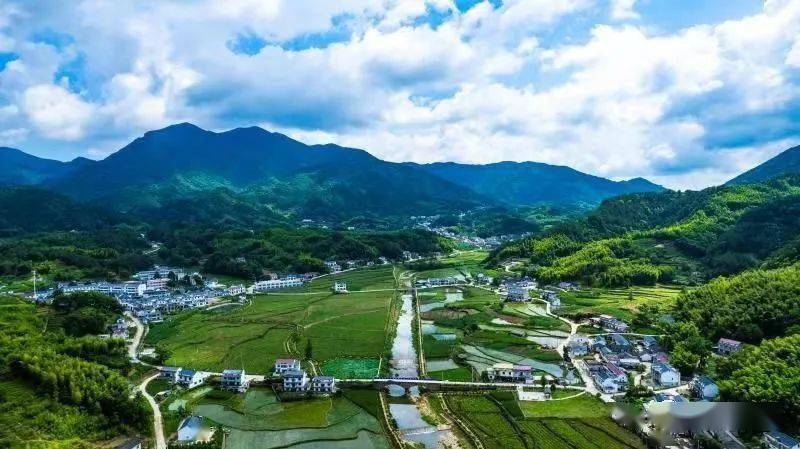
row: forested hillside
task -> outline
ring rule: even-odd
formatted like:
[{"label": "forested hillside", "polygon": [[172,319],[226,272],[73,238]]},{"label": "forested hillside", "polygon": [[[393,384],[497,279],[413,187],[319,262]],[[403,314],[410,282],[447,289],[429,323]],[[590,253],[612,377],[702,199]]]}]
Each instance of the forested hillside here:
[{"label": "forested hillside", "polygon": [[[106,340],[84,335],[89,329],[62,327],[78,316],[89,317],[105,322],[111,321],[119,311],[105,308],[99,304],[113,304],[119,307],[113,299],[76,295],[63,300],[69,304],[69,311],[60,307],[37,306],[15,298],[0,297],[0,447],[87,447],[90,442],[112,438],[127,434],[148,434],[153,416],[141,395],[131,395],[131,385],[125,377],[131,368],[123,340]],[[32,442],[37,442],[37,446],[27,446]]]},{"label": "forested hillside", "polygon": [[761,183],[716,187],[697,192],[669,192],[636,194],[608,200],[585,217],[559,225],[539,235],[506,245],[491,255],[490,262],[495,263],[511,258],[525,259],[524,270],[544,281],[575,280],[594,285],[614,286],[636,284],[652,284],[659,281],[698,284],[718,275],[735,273],[761,264],[791,251],[793,241],[800,233],[800,176],[788,176]]}]

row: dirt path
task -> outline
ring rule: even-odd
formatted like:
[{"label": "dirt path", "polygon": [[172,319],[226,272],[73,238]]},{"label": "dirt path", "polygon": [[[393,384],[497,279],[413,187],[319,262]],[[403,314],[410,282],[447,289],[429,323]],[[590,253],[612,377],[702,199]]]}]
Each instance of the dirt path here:
[{"label": "dirt path", "polygon": [[163,421],[160,409],[154,398],[145,390],[149,382],[159,377],[159,373],[157,373],[145,379],[139,386],[139,390],[148,402],[153,410],[153,417],[155,445],[155,449],[166,449],[167,447],[163,429]]},{"label": "dirt path", "polygon": [[136,331],[134,336],[128,348],[128,355],[131,360],[138,363],[138,349],[140,346],[143,337],[145,333],[145,327],[139,319],[129,312],[125,312],[126,316],[133,321],[136,327]]}]

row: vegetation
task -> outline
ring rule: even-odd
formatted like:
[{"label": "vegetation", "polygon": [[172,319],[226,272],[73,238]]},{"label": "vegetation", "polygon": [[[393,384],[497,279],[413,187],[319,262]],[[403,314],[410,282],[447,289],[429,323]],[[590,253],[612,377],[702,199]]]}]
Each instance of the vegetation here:
[{"label": "vegetation", "polygon": [[[68,336],[56,317],[61,313],[48,307],[40,308],[9,297],[0,300],[0,409],[0,446],[16,447],[23,441],[41,441],[43,445],[75,444],[79,441],[89,442],[125,434],[148,431],[151,420],[151,413],[144,399],[137,395],[131,396],[129,383],[123,376],[128,367],[123,343],[116,341],[107,341],[87,336],[79,338]],[[86,300],[66,299],[62,302],[70,304],[69,313],[81,315],[83,308],[93,308]]]},{"label": "vegetation", "polygon": [[653,285],[658,282],[699,283],[719,274],[729,274],[760,265],[793,241],[800,233],[797,209],[800,202],[800,176],[789,176],[755,184],[736,185],[709,188],[698,192],[665,192],[636,194],[604,201],[602,205],[586,216],[554,226],[540,235],[506,245],[492,254],[488,262],[496,263],[509,258],[524,258],[528,261],[521,269],[545,282],[565,280],[580,281],[592,286]]}]

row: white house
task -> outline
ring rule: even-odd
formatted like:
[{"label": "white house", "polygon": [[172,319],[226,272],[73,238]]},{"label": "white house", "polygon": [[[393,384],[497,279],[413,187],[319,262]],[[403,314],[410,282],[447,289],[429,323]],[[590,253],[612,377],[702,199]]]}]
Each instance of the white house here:
[{"label": "white house", "polygon": [[340,281],[336,281],[333,286],[333,291],[339,293],[343,293],[347,292],[347,284],[344,282]]},{"label": "white house", "polygon": [[691,390],[698,398],[710,400],[716,398],[719,394],[718,386],[708,376],[701,376],[694,378],[690,386]]},{"label": "white house", "polygon": [[145,284],[148,291],[164,289],[166,288],[170,278],[154,278],[146,281]]},{"label": "white house", "polygon": [[296,359],[282,358],[280,359],[276,359],[274,365],[274,372],[278,374],[282,374],[290,370],[300,370],[301,366],[300,361]]},{"label": "white house", "polygon": [[652,365],[652,379],[655,384],[665,387],[673,387],[679,385],[680,381],[680,375],[679,371],[667,363],[656,363]]},{"label": "white house", "polygon": [[259,281],[254,284],[254,289],[257,291],[262,291],[279,289],[288,288],[299,287],[303,286],[303,280],[295,278],[291,279],[278,279]]},{"label": "white house", "polygon": [[114,449],[142,449],[142,440],[138,439],[134,438],[136,439],[130,439],[126,441],[121,444],[117,445]]},{"label": "white house", "polygon": [[487,377],[490,381],[501,380],[516,382],[521,381],[528,383],[533,382],[532,367],[529,365],[516,365],[509,363],[496,363],[486,371]]},{"label": "white house", "polygon": [[508,288],[506,299],[508,301],[521,302],[525,302],[530,301],[530,296],[528,290],[518,286],[512,286]]},{"label": "white house", "polygon": [[160,378],[169,380],[170,382],[174,383],[178,381],[179,375],[181,368],[179,367],[163,366],[160,370]]},{"label": "white house", "polygon": [[178,428],[178,441],[184,443],[196,442],[200,436],[202,428],[202,418],[198,416],[189,416],[181,422]]},{"label": "white house", "polygon": [[204,376],[199,372],[194,370],[186,369],[181,369],[178,378],[178,383],[183,386],[190,389],[203,384],[204,380]]},{"label": "white house", "polygon": [[245,289],[244,285],[240,284],[236,284],[238,285],[233,285],[227,288],[227,295],[232,296],[234,296],[241,295],[245,293]]},{"label": "white house", "polygon": [[136,297],[140,297],[144,295],[147,286],[144,282],[134,281],[128,281],[123,284],[123,292],[128,295]]},{"label": "white house", "polygon": [[284,391],[295,392],[305,392],[308,386],[308,377],[305,371],[301,370],[288,370],[282,374],[283,380],[283,387]]},{"label": "white house", "polygon": [[311,393],[322,395],[327,394],[331,394],[336,392],[336,379],[332,376],[316,376],[311,379]]},{"label": "white house", "polygon": [[221,384],[223,389],[242,393],[246,391],[249,385],[244,370],[236,370],[228,369],[223,371]]},{"label": "white house", "polygon": [[778,431],[764,433],[762,441],[767,449],[800,449],[800,442],[790,436]]}]

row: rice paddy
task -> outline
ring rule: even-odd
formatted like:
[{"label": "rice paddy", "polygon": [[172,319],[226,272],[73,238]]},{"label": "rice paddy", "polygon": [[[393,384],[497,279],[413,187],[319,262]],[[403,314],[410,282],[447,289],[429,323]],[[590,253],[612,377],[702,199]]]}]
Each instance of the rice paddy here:
[{"label": "rice paddy", "polygon": [[629,322],[633,317],[634,312],[641,304],[653,304],[667,306],[671,306],[683,288],[675,286],[658,285],[653,287],[638,287],[614,289],[591,289],[574,292],[564,292],[559,294],[562,306],[557,313],[566,315],[587,314],[608,314]]}]

